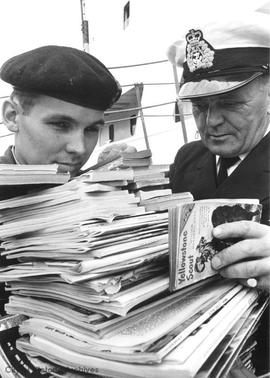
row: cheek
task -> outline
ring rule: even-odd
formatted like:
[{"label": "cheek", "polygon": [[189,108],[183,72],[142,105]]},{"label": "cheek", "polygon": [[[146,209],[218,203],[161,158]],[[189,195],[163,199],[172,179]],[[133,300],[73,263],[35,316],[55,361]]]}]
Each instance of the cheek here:
[{"label": "cheek", "polygon": [[34,126],[25,128],[24,137],[26,144],[30,145],[34,150],[39,151],[41,155],[45,153],[49,154],[58,149],[63,145],[63,138],[55,133],[50,132],[47,128],[42,125],[36,125]]},{"label": "cheek", "polygon": [[91,154],[95,147],[98,141],[99,135],[99,134],[97,131],[96,133],[92,133],[86,137],[86,149],[89,155],[90,154]]},{"label": "cheek", "polygon": [[42,134],[38,126],[36,127],[33,125],[26,123],[20,127],[20,129],[18,135],[18,142],[22,142],[20,143],[26,147],[24,148],[30,148],[26,146],[37,146],[37,147],[41,145],[41,140],[43,139],[40,135]]},{"label": "cheek", "polygon": [[195,122],[198,130],[200,134],[204,134],[206,127],[205,118],[203,114],[201,114],[197,116],[194,116]]}]

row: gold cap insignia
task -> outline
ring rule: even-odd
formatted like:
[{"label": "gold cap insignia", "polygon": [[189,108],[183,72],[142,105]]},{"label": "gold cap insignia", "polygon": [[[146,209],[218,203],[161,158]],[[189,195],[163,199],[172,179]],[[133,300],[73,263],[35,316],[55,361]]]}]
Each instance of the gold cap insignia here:
[{"label": "gold cap insignia", "polygon": [[199,30],[191,29],[186,36],[187,45],[186,48],[186,56],[187,64],[191,73],[199,69],[205,69],[211,67],[213,64],[214,56],[215,52],[213,48],[207,41],[203,39],[203,33]]}]

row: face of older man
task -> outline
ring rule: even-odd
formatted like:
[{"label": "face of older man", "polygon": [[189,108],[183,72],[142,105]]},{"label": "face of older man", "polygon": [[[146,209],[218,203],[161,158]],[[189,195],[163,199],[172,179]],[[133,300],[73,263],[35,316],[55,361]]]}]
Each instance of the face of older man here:
[{"label": "face of older man", "polygon": [[95,147],[98,139],[99,129],[104,123],[104,112],[83,107],[46,96],[41,96],[37,103],[26,114],[19,109],[16,118],[15,149],[16,157],[21,164],[50,164],[54,163],[59,164],[61,171],[69,171],[72,176],[76,175],[81,167],[85,164]]},{"label": "face of older man", "polygon": [[239,89],[225,94],[196,99],[192,100],[193,113],[201,139],[204,144],[212,153],[226,157],[237,156],[248,152],[255,147],[257,143],[261,140],[267,128],[269,120],[267,112],[269,104],[269,82],[264,78],[259,78]]}]

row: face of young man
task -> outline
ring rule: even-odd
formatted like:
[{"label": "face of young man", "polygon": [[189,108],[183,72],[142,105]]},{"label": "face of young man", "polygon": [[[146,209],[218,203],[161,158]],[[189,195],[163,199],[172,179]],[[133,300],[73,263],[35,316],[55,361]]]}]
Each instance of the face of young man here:
[{"label": "face of young man", "polygon": [[267,109],[269,105],[269,85],[262,83],[261,79],[257,79],[249,84],[237,90],[221,95],[205,97],[192,100],[193,113],[201,139],[204,144],[212,153],[226,157],[232,157],[249,152],[263,137],[267,128],[269,120]]},{"label": "face of young man", "polygon": [[21,164],[50,164],[57,163],[60,167],[60,171],[70,172],[71,176],[75,176],[88,159],[95,148],[98,138],[100,128],[104,123],[104,112],[79,106],[46,96],[42,96],[27,114],[23,114],[22,109],[18,110],[16,117],[15,150],[16,157]]}]

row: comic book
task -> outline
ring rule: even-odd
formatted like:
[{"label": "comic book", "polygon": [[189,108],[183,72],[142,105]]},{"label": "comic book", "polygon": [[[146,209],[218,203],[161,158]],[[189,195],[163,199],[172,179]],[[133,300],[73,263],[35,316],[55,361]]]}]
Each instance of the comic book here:
[{"label": "comic book", "polygon": [[210,199],[183,203],[169,210],[169,245],[170,267],[170,290],[173,291],[194,283],[218,273],[211,266],[211,259],[218,252],[232,244],[236,243],[239,239],[230,239],[222,240],[214,238],[212,234],[213,228],[223,223],[244,220],[248,220],[260,222],[262,206],[260,205],[258,200],[250,199]]}]

